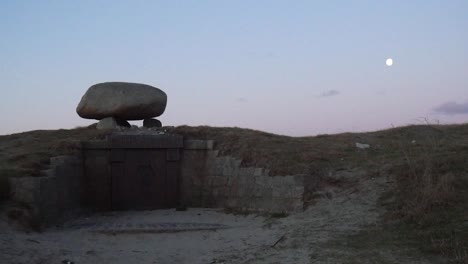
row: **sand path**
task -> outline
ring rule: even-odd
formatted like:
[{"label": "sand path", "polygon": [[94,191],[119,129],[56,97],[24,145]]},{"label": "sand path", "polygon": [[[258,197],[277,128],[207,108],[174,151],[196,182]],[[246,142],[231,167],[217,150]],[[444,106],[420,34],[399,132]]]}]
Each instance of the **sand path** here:
[{"label": "sand path", "polygon": [[336,172],[336,177],[352,177],[357,180],[357,186],[343,190],[330,188],[323,192],[323,197],[305,211],[283,218],[271,218],[255,215],[240,215],[226,214],[222,210],[210,209],[190,209],[186,211],[164,210],[151,211],[107,213],[73,220],[58,228],[52,228],[40,233],[28,233],[13,231],[4,222],[0,224],[0,263],[64,263],[68,260],[75,264],[90,263],[188,263],[194,264],[221,263],[430,263],[430,261],[406,249],[376,249],[372,248],[366,249],[365,258],[361,253],[342,245],[338,246],[334,241],[346,241],[349,236],[379,225],[379,215],[384,212],[377,205],[377,200],[381,193],[388,188],[388,179],[383,178],[372,179],[357,171]]}]

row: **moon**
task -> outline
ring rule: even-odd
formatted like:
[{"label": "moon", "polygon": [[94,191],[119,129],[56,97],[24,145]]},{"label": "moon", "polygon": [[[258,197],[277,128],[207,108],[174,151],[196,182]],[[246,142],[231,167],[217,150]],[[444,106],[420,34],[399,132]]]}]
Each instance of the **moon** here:
[{"label": "moon", "polygon": [[392,58],[388,58],[386,61],[386,65],[388,66],[392,66],[393,64],[393,59]]}]

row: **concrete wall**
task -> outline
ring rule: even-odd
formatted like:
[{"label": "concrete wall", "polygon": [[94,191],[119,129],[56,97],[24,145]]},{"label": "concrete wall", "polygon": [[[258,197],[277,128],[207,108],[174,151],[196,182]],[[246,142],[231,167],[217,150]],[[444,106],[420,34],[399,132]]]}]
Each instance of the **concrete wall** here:
[{"label": "concrete wall", "polygon": [[46,223],[56,223],[58,219],[80,208],[83,188],[83,174],[81,157],[77,156],[62,156],[51,158],[51,162],[50,169],[43,171],[46,176],[38,177],[30,177],[10,178],[11,188],[11,196],[12,200],[29,206],[39,225]]},{"label": "concrete wall", "polygon": [[181,203],[189,207],[210,207],[229,208],[233,210],[278,213],[302,211],[304,187],[302,175],[270,176],[268,169],[241,166],[241,160],[226,156],[218,156],[218,151],[213,150],[213,141],[193,140],[185,140],[181,171]]},{"label": "concrete wall", "polygon": [[[268,169],[249,167],[241,167],[241,160],[226,156],[218,156],[218,151],[213,150],[214,141],[207,140],[185,140],[183,151],[182,150],[179,183],[180,204],[190,207],[227,208],[247,212],[260,212],[281,213],[302,211],[304,187],[302,175],[269,176]],[[61,156],[51,159],[50,169],[44,171],[45,176],[39,177],[24,177],[11,179],[12,200],[28,205],[39,224],[59,223],[67,214],[77,210],[86,205],[85,197],[89,195],[90,186],[85,185],[84,164],[82,156]],[[96,170],[88,176],[100,178],[99,168],[95,166]],[[104,164],[108,164],[108,157],[104,156],[98,161]]]}]

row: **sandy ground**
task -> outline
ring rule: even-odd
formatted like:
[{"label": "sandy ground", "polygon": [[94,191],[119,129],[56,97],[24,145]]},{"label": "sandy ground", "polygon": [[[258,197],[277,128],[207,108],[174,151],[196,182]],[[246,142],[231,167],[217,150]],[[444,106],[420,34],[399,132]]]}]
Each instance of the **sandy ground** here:
[{"label": "sandy ground", "polygon": [[[184,211],[167,210],[111,213],[73,220],[59,228],[49,229],[41,233],[27,233],[14,231],[4,222],[0,224],[0,263],[68,263],[126,263],[308,263],[432,263],[437,261],[427,259],[408,249],[401,248],[377,249],[369,248],[364,256],[345,246],[334,246],[333,241],[346,240],[349,236],[365,229],[377,226],[379,215],[383,212],[375,205],[380,194],[387,186],[388,178],[371,179],[363,177],[355,188],[344,190],[329,189],[323,192],[323,197],[305,211],[283,218],[272,218],[255,215],[239,215],[227,214],[220,210],[210,209],[191,209]],[[360,177],[359,173],[353,172],[353,177]],[[345,173],[339,177],[348,177]]]}]

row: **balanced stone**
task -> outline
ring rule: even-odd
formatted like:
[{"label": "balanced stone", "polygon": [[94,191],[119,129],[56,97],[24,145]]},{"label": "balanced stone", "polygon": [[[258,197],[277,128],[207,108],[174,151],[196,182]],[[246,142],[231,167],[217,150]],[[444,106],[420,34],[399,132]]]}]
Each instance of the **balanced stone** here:
[{"label": "balanced stone", "polygon": [[120,127],[125,127],[130,128],[131,126],[127,121],[117,118],[109,117],[107,118],[101,119],[98,123],[96,127],[98,129],[104,130],[105,129],[116,129]]},{"label": "balanced stone", "polygon": [[161,124],[160,120],[156,119],[144,119],[143,124],[144,127],[149,128],[158,128],[162,127],[162,122]]},{"label": "balanced stone", "polygon": [[96,119],[98,120],[109,117],[113,117],[125,120],[140,120],[160,116],[165,110],[167,102],[167,97],[166,93],[159,89],[145,84],[120,82],[108,82],[92,85],[83,96],[76,110],[79,116],[89,119]]}]

